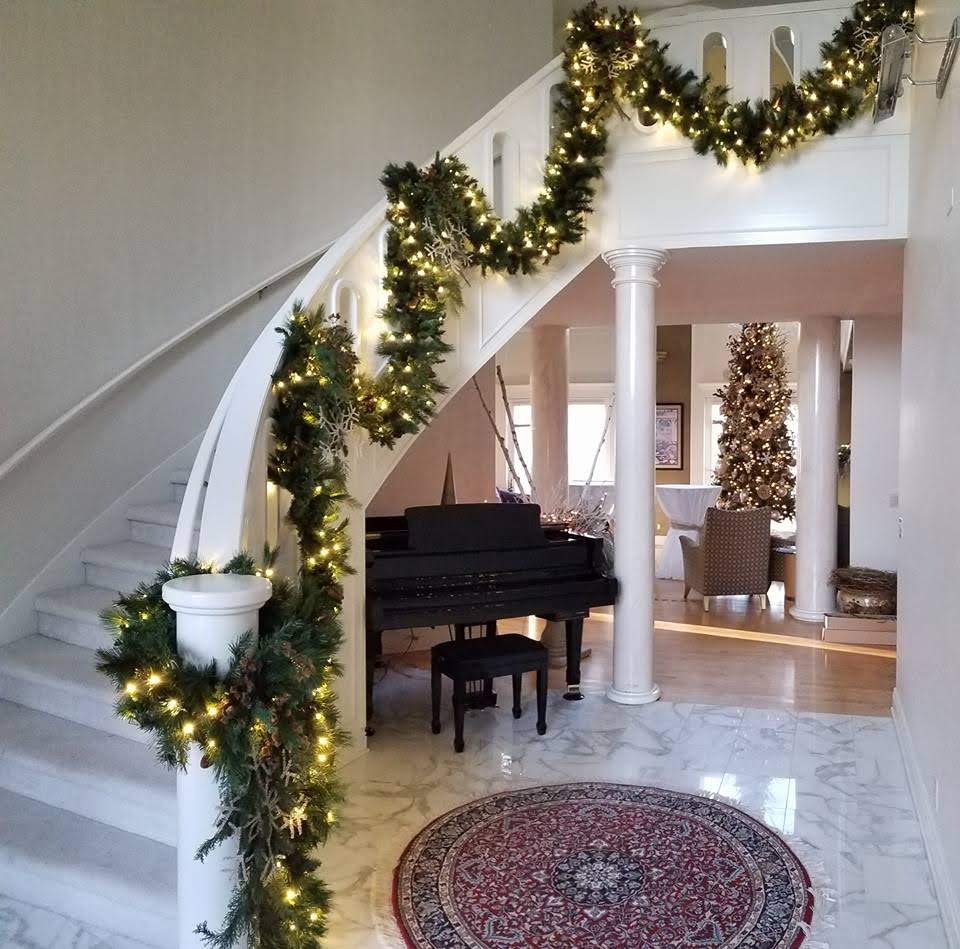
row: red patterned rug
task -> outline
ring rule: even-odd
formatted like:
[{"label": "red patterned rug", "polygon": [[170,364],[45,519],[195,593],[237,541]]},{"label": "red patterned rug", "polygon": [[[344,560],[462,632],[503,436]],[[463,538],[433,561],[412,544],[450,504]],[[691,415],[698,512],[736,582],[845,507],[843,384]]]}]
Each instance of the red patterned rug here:
[{"label": "red patterned rug", "polygon": [[699,796],[641,786],[587,783],[538,787],[499,794],[466,804],[434,821],[411,842],[395,870],[394,912],[408,945],[417,949],[548,947],[552,949],[665,949],[669,947],[742,947],[752,949],[797,949],[814,910],[809,877],[800,861],[774,832],[736,808]]}]

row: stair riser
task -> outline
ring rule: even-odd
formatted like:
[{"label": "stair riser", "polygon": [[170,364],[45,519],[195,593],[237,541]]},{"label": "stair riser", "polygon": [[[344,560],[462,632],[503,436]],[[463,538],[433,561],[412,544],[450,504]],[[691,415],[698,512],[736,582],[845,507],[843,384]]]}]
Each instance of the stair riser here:
[{"label": "stair riser", "polygon": [[[182,502],[186,491],[186,484],[172,483],[172,499],[178,502]],[[201,498],[201,505],[205,497],[206,487],[202,487],[200,496]]]},{"label": "stair riser", "polygon": [[112,644],[113,638],[109,631],[99,624],[95,625],[49,613],[38,612],[38,630],[41,635],[84,648],[93,649],[109,648]]},{"label": "stair riser", "polygon": [[152,545],[172,548],[176,528],[164,525],[160,525],[141,521],[130,520],[130,535],[132,540]]},{"label": "stair riser", "polygon": [[149,794],[138,788],[92,787],[77,783],[62,775],[38,769],[30,762],[19,760],[9,754],[0,757],[0,787],[52,806],[63,809],[137,835],[144,836],[170,846],[176,846],[176,800],[174,795],[164,799],[155,793]]},{"label": "stair riser", "polygon": [[110,703],[97,698],[57,689],[54,685],[34,682],[18,678],[0,670],[0,698],[124,738],[147,744],[148,737],[135,725],[116,716]]},{"label": "stair riser", "polygon": [[63,872],[49,871],[46,867],[19,861],[0,860],[0,890],[4,895],[32,905],[39,905],[97,928],[101,928],[160,949],[177,949],[176,906],[138,905],[129,893],[105,894],[91,881],[78,874],[73,878]]},{"label": "stair riser", "polygon": [[87,563],[85,567],[85,577],[88,584],[110,590],[126,593],[133,592],[141,582],[151,582],[155,576],[155,570],[141,572],[136,570],[129,570]]}]

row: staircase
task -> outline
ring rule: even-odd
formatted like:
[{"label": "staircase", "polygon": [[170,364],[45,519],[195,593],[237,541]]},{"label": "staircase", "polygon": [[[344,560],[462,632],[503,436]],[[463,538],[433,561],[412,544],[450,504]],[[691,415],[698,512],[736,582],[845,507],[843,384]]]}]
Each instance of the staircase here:
[{"label": "staircase", "polygon": [[36,599],[37,632],[0,648],[0,893],[57,911],[82,922],[159,947],[176,946],[176,775],[158,763],[138,727],[114,717],[112,684],[95,669],[95,650],[111,643],[98,615],[115,601],[118,591],[130,591],[168,561],[188,471],[173,473],[170,499],[128,509],[129,537],[82,551],[85,584],[47,592]]}]

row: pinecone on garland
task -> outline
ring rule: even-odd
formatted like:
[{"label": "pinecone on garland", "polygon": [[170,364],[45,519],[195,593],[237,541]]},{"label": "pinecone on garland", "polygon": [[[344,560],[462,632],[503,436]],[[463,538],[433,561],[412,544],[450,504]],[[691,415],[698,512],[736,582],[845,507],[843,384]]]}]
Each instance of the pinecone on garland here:
[{"label": "pinecone on garland", "polygon": [[719,440],[719,459],[714,478],[721,487],[718,505],[730,509],[769,507],[775,520],[792,518],[795,512],[796,460],[793,439],[787,425],[790,408],[790,400],[783,338],[774,324],[746,323],[730,340],[729,380],[716,394],[721,401],[723,428]]}]

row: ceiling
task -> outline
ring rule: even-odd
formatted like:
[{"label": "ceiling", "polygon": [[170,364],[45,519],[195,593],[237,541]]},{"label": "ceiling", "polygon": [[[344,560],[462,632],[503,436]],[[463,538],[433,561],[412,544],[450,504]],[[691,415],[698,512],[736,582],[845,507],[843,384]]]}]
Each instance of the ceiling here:
[{"label": "ceiling", "polygon": [[[684,324],[764,321],[787,322],[820,316],[854,319],[897,316],[902,310],[903,241],[874,241],[737,247],[693,248],[672,251],[659,275],[660,285],[655,302],[658,324]],[[599,257],[540,311],[534,322],[574,326],[611,325],[614,317],[614,298],[609,267]]]}]

